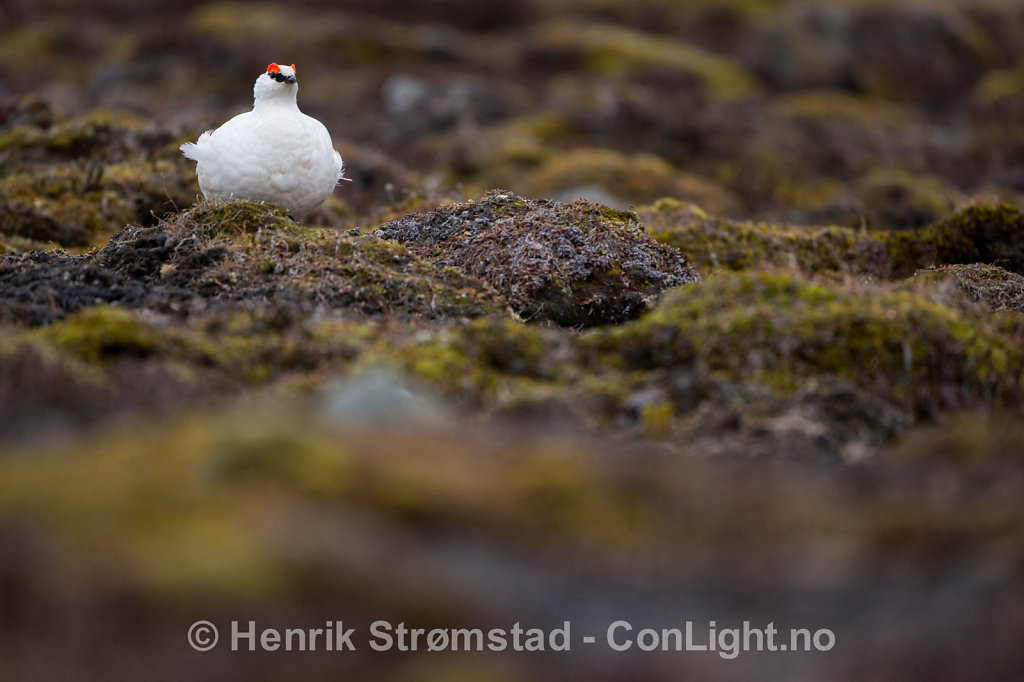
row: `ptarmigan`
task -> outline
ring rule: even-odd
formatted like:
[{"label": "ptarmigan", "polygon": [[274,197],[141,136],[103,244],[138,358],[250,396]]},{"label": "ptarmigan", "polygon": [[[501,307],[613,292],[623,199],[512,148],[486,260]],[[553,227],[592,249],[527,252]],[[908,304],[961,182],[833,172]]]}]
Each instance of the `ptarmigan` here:
[{"label": "ptarmigan", "polygon": [[252,111],[237,115],[215,130],[203,133],[195,143],[186,143],[179,147],[187,158],[197,161],[197,175],[201,190],[208,200],[248,199],[273,203],[288,210],[297,220],[327,199],[343,176],[342,157],[333,148],[330,134],[321,122],[300,112],[297,103],[297,84],[295,68],[271,63],[256,81],[254,88],[254,105]]}]

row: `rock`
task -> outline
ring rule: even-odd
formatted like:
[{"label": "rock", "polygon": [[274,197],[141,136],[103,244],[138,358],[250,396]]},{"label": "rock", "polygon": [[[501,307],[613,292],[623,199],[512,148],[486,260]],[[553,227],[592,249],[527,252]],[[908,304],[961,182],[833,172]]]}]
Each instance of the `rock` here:
[{"label": "rock", "polygon": [[323,409],[330,418],[344,425],[359,426],[375,425],[384,426],[390,423],[413,424],[421,426],[437,425],[443,423],[450,417],[446,406],[435,396],[412,384],[402,376],[384,367],[372,367],[355,376],[333,382],[327,386],[323,396]]}]

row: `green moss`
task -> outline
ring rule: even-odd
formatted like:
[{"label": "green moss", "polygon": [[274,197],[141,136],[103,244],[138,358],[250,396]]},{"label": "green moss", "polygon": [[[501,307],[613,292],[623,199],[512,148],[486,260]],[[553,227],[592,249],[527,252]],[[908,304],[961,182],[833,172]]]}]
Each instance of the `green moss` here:
[{"label": "green moss", "polygon": [[919,174],[893,169],[884,169],[871,172],[859,181],[856,190],[856,196],[865,208],[865,217],[870,227],[874,229],[910,229],[923,227],[949,214],[964,198],[950,183],[941,177]]},{"label": "green moss", "polygon": [[629,155],[610,149],[591,149],[583,148],[553,156],[530,175],[527,181],[533,194],[551,196],[574,190],[598,187],[612,195],[628,202],[649,202],[661,197],[672,197],[694,201],[720,212],[728,212],[736,207],[736,201],[726,191],[709,181],[679,171],[662,158],[652,154],[637,154]]},{"label": "green moss", "polygon": [[723,100],[734,100],[747,98],[757,94],[759,87],[756,78],[735,61],[678,41],[660,38],[611,25],[581,25],[576,22],[556,22],[540,28],[531,38],[535,50],[557,54],[577,54],[582,57],[584,67],[602,75],[626,78],[652,74],[687,79],[695,79],[713,95]]},{"label": "green moss", "polygon": [[971,103],[976,107],[983,109],[996,108],[1011,100],[1019,98],[1021,92],[1024,88],[1024,67],[1018,66],[1012,68],[996,69],[991,71],[977,83],[971,95]]},{"label": "green moss", "polygon": [[59,349],[90,363],[106,362],[115,357],[128,355],[142,357],[154,354],[158,348],[160,335],[152,326],[141,321],[128,311],[114,307],[100,306],[83,310],[60,323],[42,328],[36,332],[37,336],[50,342]]},{"label": "green moss", "polygon": [[666,199],[638,209],[638,214],[655,239],[670,244],[686,254],[697,267],[706,270],[721,268],[736,270],[788,267],[807,273],[864,273],[879,277],[908,277],[918,269],[944,264],[992,263],[1014,272],[1024,273],[1024,220],[1018,207],[1009,204],[972,206],[938,222],[914,230],[866,231],[840,227],[793,227],[730,221],[713,216],[691,204]]},{"label": "green moss", "polygon": [[66,45],[73,43],[76,33],[80,28],[71,17],[54,15],[42,20],[20,25],[15,22],[5,29],[4,39],[0,44],[0,60],[22,73],[46,73],[46,70],[60,63],[62,51],[66,50]]},{"label": "green moss", "polygon": [[142,119],[128,112],[100,109],[94,109],[74,118],[66,119],[57,116],[50,110],[36,112],[32,110],[40,106],[30,100],[20,105],[30,122],[13,125],[0,133],[0,164],[19,162],[45,163],[77,161],[89,156],[94,164],[125,162],[137,163],[142,158],[152,158],[169,151],[162,148],[162,143],[168,141],[168,135],[154,130]]},{"label": "green moss", "polygon": [[893,263],[894,274],[907,277],[919,268],[945,264],[989,263],[999,265],[1013,272],[1024,275],[1024,217],[1018,207],[1008,204],[971,206],[946,219],[914,232],[898,232],[883,237]]},{"label": "green moss", "polygon": [[818,274],[860,272],[884,276],[890,265],[882,244],[870,236],[851,229],[838,227],[820,228],[791,227],[758,223],[729,221],[711,215],[695,205],[671,199],[663,199],[651,205],[639,208],[637,212],[653,238],[672,245],[686,255],[698,270],[706,272],[717,269],[738,270],[769,268],[794,268],[806,273]]},{"label": "green moss", "polygon": [[189,16],[190,27],[205,39],[215,41],[235,51],[256,45],[272,46],[293,55],[326,54],[354,65],[373,65],[393,61],[428,57],[434,42],[406,25],[366,14],[321,10],[315,12],[294,8],[286,8],[270,3],[215,2],[196,8]]},{"label": "green moss", "polygon": [[0,128],[0,167],[4,172],[0,181],[0,232],[36,242],[79,248],[98,246],[113,233],[133,221],[149,224],[173,208],[191,205],[196,195],[194,170],[187,167],[173,144],[173,135],[157,129],[130,113],[95,109],[69,120],[57,115],[45,101],[25,97],[5,112],[13,125]]},{"label": "green moss", "polygon": [[[104,192],[99,188],[97,179],[102,171],[100,166],[94,170],[65,167],[53,170],[12,174],[0,181],[0,232],[41,241],[53,241],[66,246],[86,246],[105,231],[109,233],[113,231],[107,222],[104,208],[112,200],[116,208],[122,204],[113,192]],[[130,220],[134,213],[119,216]]]},{"label": "green moss", "polygon": [[878,168],[893,165],[896,158],[919,172],[923,167],[912,165],[916,154],[924,155],[920,132],[928,125],[912,110],[875,98],[832,90],[811,90],[779,95],[768,101],[751,122],[752,131],[739,133],[741,140],[729,145],[715,176],[721,183],[744,199],[747,209],[756,213],[790,208],[811,209],[850,195],[853,182]]},{"label": "green moss", "polygon": [[666,297],[657,309],[638,321],[588,336],[588,342],[599,350],[599,359],[629,368],[650,368],[694,365],[737,379],[754,379],[765,374],[807,378],[828,373],[845,378],[923,413],[931,411],[945,391],[959,403],[991,404],[1019,397],[1024,363],[1020,332],[960,309],[947,307],[906,291],[860,291],[853,287],[828,287],[791,274],[765,273],[720,274],[697,286],[684,288]]},{"label": "green moss", "polygon": [[190,211],[187,218],[194,222],[199,230],[208,235],[219,235],[229,239],[243,235],[257,233],[263,229],[276,230],[285,235],[299,235],[302,229],[287,218],[287,212],[273,204],[250,201],[234,201],[222,203],[205,203]]},{"label": "green moss", "polygon": [[23,148],[35,146],[45,139],[45,135],[38,127],[25,124],[12,126],[0,133],[0,152],[12,153]]},{"label": "green moss", "polygon": [[561,383],[570,373],[568,369],[574,355],[569,336],[559,330],[541,328],[514,320],[490,318],[478,320],[453,328],[421,333],[406,339],[384,339],[362,361],[371,365],[380,362],[393,365],[457,400],[499,409],[507,402],[518,402],[527,393],[535,397],[540,384],[559,391],[565,390]]},{"label": "green moss", "polygon": [[129,114],[102,110],[92,110],[86,116],[57,125],[49,130],[45,141],[48,151],[71,155],[81,155],[91,152],[98,152],[101,157],[109,157],[110,150],[103,148],[113,140],[126,138],[143,130],[145,125],[142,120]]},{"label": "green moss", "polygon": [[885,99],[861,96],[837,90],[809,90],[779,96],[772,99],[769,110],[772,114],[788,118],[821,121],[831,119],[843,120],[859,129],[892,130],[901,128],[914,119],[910,111]]},{"label": "green moss", "polygon": [[[187,324],[172,324],[167,317],[110,306],[96,306],[84,309],[58,322],[16,334],[12,340],[15,349],[27,343],[42,352],[92,372],[91,381],[100,383],[113,363],[145,361],[158,373],[162,371],[182,379],[185,387],[206,384],[205,392],[212,396],[233,387],[271,382],[298,373],[313,372],[324,367],[343,368],[372,344],[375,329],[356,322],[332,319],[316,323],[279,320],[270,310],[200,317]],[[113,378],[107,374],[108,383],[118,381],[116,371]],[[184,387],[171,385],[166,390],[173,392]]]},{"label": "green moss", "polygon": [[1009,145],[1016,148],[1016,124],[1024,114],[1024,61],[1013,67],[993,70],[980,79],[971,93],[969,102],[973,121],[977,127],[975,147],[986,147],[991,151],[1007,149]]},{"label": "green moss", "polygon": [[192,178],[183,175],[181,168],[169,161],[155,160],[107,164],[97,161],[51,166],[45,165],[29,167],[7,174],[0,182],[0,232],[43,242],[51,241],[70,248],[96,245],[132,221],[152,222],[154,213],[160,215],[178,203],[190,202]]}]

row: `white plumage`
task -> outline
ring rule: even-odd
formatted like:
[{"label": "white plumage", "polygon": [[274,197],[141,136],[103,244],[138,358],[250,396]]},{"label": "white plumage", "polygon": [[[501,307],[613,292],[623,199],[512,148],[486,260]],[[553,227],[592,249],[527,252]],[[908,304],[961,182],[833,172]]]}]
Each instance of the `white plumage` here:
[{"label": "white plumage", "polygon": [[259,76],[254,87],[254,105],[252,111],[235,116],[215,130],[203,133],[195,143],[186,143],[179,147],[187,158],[197,161],[197,175],[201,190],[208,200],[246,199],[270,202],[288,210],[296,218],[300,218],[328,198],[344,175],[341,155],[333,147],[330,135],[321,122],[300,112],[297,105],[297,85],[294,67],[271,64],[267,72]]}]

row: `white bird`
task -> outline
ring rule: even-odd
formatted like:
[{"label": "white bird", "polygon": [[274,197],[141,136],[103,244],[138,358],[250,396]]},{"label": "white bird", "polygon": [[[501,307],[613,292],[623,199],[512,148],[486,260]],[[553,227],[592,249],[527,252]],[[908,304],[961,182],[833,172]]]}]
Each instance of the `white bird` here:
[{"label": "white bird", "polygon": [[266,72],[259,76],[254,87],[254,105],[252,111],[237,115],[215,130],[203,133],[195,143],[187,142],[179,147],[187,158],[197,161],[197,174],[200,187],[207,200],[248,199],[273,203],[288,210],[297,220],[327,199],[343,176],[343,163],[340,155],[333,147],[329,132],[321,122],[300,112],[297,103],[297,84],[295,68],[271,63]]}]

